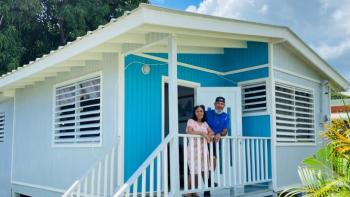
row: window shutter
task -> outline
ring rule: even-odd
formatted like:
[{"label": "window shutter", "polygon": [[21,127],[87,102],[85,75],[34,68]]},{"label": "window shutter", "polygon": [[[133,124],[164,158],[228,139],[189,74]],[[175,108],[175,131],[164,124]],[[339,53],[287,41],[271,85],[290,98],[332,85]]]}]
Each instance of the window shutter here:
[{"label": "window shutter", "polygon": [[245,85],[242,86],[242,104],[243,112],[250,112],[261,111],[266,110],[267,106],[266,101],[266,82],[261,82],[263,83],[257,83],[253,84]]},{"label": "window shutter", "polygon": [[287,85],[281,83],[277,83],[275,88],[276,110],[276,120],[277,142],[281,144],[285,143],[292,143],[296,144],[301,143],[315,143],[314,110],[314,106],[313,102],[314,100],[312,91],[293,86]]},{"label": "window shutter", "polygon": [[5,134],[5,114],[6,113],[2,112],[0,114],[0,142],[4,142]]},{"label": "window shutter", "polygon": [[100,84],[100,77],[96,77],[81,81],[64,86],[56,88],[56,97],[54,135],[54,144],[72,144],[95,143],[99,143],[101,139],[101,134],[100,130],[101,126],[100,117],[101,119]]}]

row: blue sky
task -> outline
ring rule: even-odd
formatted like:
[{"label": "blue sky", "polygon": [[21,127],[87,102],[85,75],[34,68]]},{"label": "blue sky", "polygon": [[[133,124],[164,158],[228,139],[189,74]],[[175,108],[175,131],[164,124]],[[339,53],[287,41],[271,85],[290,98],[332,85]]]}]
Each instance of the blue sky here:
[{"label": "blue sky", "polygon": [[350,0],[282,0],[150,0],[153,5],[206,14],[232,18],[266,23],[287,26],[289,27],[321,56],[348,80],[350,81]]}]

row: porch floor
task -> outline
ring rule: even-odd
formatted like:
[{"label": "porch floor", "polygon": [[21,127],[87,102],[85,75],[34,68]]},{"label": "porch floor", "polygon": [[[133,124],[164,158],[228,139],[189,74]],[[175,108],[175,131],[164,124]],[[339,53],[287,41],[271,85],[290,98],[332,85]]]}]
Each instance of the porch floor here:
[{"label": "porch floor", "polygon": [[[231,196],[240,197],[268,197],[273,196],[273,192],[268,186],[264,185],[252,185],[248,186],[245,186],[244,193],[244,194],[233,195]],[[217,190],[211,191],[211,197],[230,197],[230,189],[220,189],[222,190]],[[197,193],[200,197],[204,197],[203,192],[199,193]]]}]

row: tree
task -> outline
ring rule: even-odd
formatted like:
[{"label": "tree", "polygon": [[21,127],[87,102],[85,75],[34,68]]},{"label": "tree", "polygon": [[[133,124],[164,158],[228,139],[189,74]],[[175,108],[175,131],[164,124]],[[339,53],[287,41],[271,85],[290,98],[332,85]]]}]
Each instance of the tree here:
[{"label": "tree", "polygon": [[56,49],[58,46],[63,45],[79,36],[85,35],[87,31],[94,30],[100,25],[106,24],[112,18],[120,17],[125,11],[134,9],[141,3],[148,3],[148,0],[55,0],[0,0],[0,74],[4,73],[13,69],[47,53],[51,50]]}]

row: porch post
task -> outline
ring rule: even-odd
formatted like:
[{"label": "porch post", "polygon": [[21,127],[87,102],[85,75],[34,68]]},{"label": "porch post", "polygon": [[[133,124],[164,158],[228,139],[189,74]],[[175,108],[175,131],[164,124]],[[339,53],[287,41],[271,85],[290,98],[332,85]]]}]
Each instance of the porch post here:
[{"label": "porch post", "polygon": [[[168,40],[168,73],[169,81],[168,86],[169,86],[168,90],[169,102],[169,134],[178,134],[178,97],[177,74],[177,46],[176,39],[175,35],[171,35]],[[179,174],[179,148],[178,135],[172,140],[170,142],[170,149],[171,153],[170,162],[170,187],[172,196],[179,196],[180,185]]]}]

